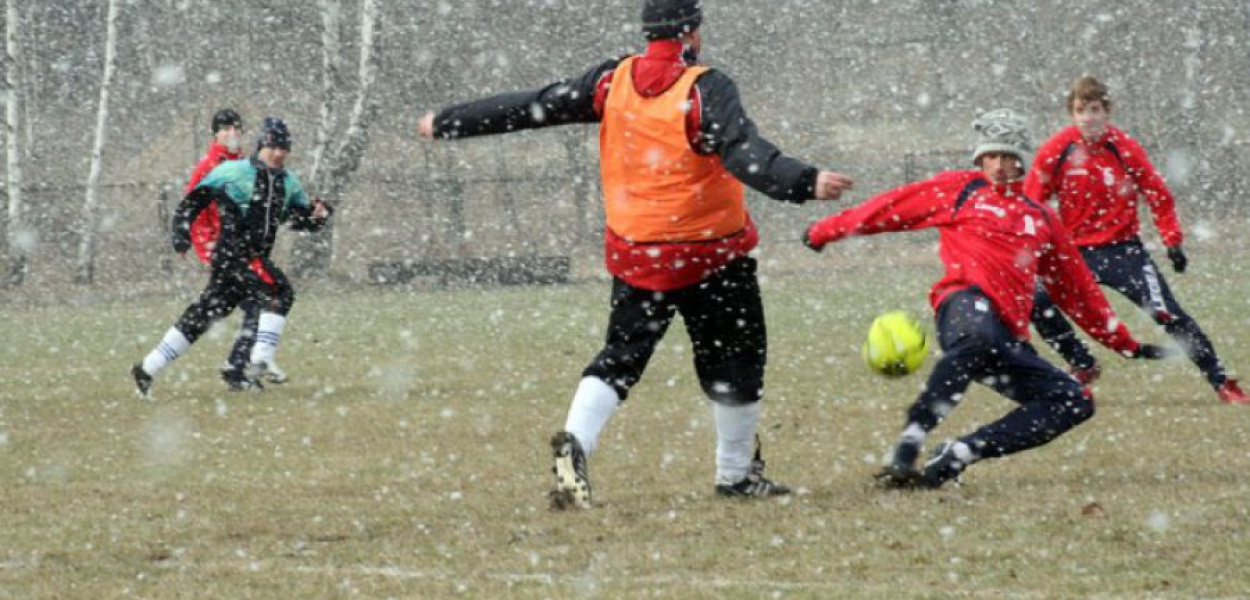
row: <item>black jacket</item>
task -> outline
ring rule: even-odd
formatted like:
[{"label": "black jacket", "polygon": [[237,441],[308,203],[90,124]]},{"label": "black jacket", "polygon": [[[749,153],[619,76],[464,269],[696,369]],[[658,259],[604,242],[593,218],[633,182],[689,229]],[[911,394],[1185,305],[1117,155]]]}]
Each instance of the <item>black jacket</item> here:
[{"label": "black jacket", "polygon": [[[215,201],[221,224],[221,228],[213,254],[212,264],[215,268],[220,266],[246,264],[253,258],[268,258],[274,246],[278,228],[285,223],[292,229],[314,231],[321,229],[327,220],[312,217],[312,205],[292,172],[281,169],[272,169],[253,156],[248,162],[255,177],[248,170],[236,169],[232,172],[243,177],[242,181],[226,179],[221,181],[209,178],[186,195],[175,210],[171,225],[173,247],[177,252],[185,252],[190,246],[190,226],[199,213]],[[246,210],[226,192],[226,187],[243,182],[252,179]]]},{"label": "black jacket", "polygon": [[[775,199],[801,204],[813,197],[818,169],[782,153],[775,145],[761,136],[743,108],[737,87],[728,76],[716,70],[708,70],[695,81],[701,100],[700,130],[701,138],[699,153],[718,155],[727,170],[745,184]],[[446,108],[435,116],[435,136],[449,139],[512,132],[525,129],[575,123],[592,123],[600,120],[593,107],[597,84],[605,73],[615,70],[623,58],[616,58],[601,63],[575,79],[561,80],[536,90],[502,94]]]}]

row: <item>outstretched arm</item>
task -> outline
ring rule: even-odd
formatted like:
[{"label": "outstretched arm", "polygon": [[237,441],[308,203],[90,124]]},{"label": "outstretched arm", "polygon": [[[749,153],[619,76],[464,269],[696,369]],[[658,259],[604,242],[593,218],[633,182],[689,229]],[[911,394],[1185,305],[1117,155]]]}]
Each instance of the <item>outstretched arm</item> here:
[{"label": "outstretched arm", "polygon": [[1154,359],[1163,358],[1168,353],[1159,347],[1149,344],[1140,344],[1131,334],[1110,305],[1068,234],[1056,217],[1051,212],[1048,216],[1052,232],[1051,248],[1040,258],[1039,272],[1042,282],[1057,306],[1070,316],[1083,329],[1102,344],[1128,357]]},{"label": "outstretched arm", "polygon": [[621,59],[612,59],[599,64],[577,78],[561,80],[536,90],[505,93],[482,99],[447,107],[436,113],[428,112],[419,119],[417,130],[419,136],[426,139],[452,139],[504,133],[563,124],[597,122],[599,118],[594,109],[593,100],[596,85],[601,77],[617,67]]},{"label": "outstretched arm", "polygon": [[859,205],[822,219],[810,226],[804,236],[804,243],[814,250],[820,251],[827,244],[854,235],[870,235],[882,232],[912,230],[941,225],[949,220],[960,190],[974,177],[965,173],[945,173],[932,179],[906,185],[880,194]]},{"label": "outstretched arm", "polygon": [[711,69],[699,78],[697,85],[702,98],[700,123],[701,151],[717,154],[727,170],[746,185],[777,200],[799,203],[812,199],[836,199],[844,191],[853,187],[853,181],[849,177],[833,172],[820,170],[785,154],[770,141],[760,135],[754,123],[747,115],[737,87],[727,75]]}]

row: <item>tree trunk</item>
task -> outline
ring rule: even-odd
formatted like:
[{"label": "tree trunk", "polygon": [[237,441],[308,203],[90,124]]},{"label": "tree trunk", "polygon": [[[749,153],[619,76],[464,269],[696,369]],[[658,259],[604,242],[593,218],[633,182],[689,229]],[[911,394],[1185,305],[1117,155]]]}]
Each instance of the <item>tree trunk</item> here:
[{"label": "tree trunk", "polygon": [[97,219],[99,200],[99,183],[101,168],[102,151],[105,144],[109,94],[115,69],[118,4],[119,0],[109,0],[106,21],[106,33],[104,65],[101,83],[95,135],[86,190],[77,268],[75,282],[81,284],[93,283]]},{"label": "tree trunk", "polygon": [[[377,67],[377,57],[375,51],[375,26],[377,9],[374,0],[361,0],[360,51],[356,100],[349,119],[345,138],[332,155],[334,159],[321,167],[326,174],[317,178],[323,182],[318,188],[324,199],[337,206],[342,192],[350,181],[350,177],[358,168],[369,143],[369,129],[378,108],[373,93]],[[324,274],[330,266],[333,256],[333,224],[319,232],[296,238],[292,251],[293,273],[299,277]]]},{"label": "tree trunk", "polygon": [[336,105],[336,93],[341,81],[339,55],[341,50],[340,35],[341,8],[339,0],[320,0],[323,19],[322,46],[323,82],[323,95],[320,110],[320,121],[312,152],[312,166],[307,179],[315,191],[321,189],[325,171],[323,166],[334,159],[332,155],[327,153],[331,137],[337,129],[338,113]]},{"label": "tree trunk", "polygon": [[6,88],[6,119],[5,128],[7,160],[5,189],[8,197],[7,218],[8,270],[3,282],[3,286],[19,285],[24,281],[27,255],[31,246],[30,233],[25,230],[22,184],[20,130],[21,126],[21,54],[17,36],[20,18],[16,0],[6,0],[6,50],[5,54]]}]

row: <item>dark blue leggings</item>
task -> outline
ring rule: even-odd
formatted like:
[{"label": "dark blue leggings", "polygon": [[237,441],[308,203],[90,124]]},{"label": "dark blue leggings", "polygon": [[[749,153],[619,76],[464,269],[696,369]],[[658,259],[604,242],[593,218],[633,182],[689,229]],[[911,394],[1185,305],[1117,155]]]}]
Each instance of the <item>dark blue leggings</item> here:
[{"label": "dark blue leggings", "polygon": [[937,310],[938,337],[943,353],[930,375],[925,388],[908,412],[908,422],[918,424],[927,432],[936,427],[959,403],[972,381],[982,383],[1019,404],[1017,408],[961,439],[981,458],[999,457],[1043,445],[1088,419],[1094,414],[1094,405],[1076,380],[1040,357],[1029,343],[1016,339],[1004,325],[991,301],[975,287],[950,294]]},{"label": "dark blue leggings", "polygon": [[[1139,240],[1135,238],[1129,241],[1105,246],[1081,248],[1081,253],[1099,284],[1112,288],[1130,300],[1153,318],[1184,350],[1190,359],[1204,374],[1213,387],[1220,387],[1227,379],[1226,372],[1210,341],[1193,318],[1179,305],[1162,275]],[[1092,364],[1093,360],[1085,346],[1077,339],[1072,326],[1052,302],[1049,296],[1039,288],[1032,319],[1040,335],[1071,365],[1084,368]]]}]

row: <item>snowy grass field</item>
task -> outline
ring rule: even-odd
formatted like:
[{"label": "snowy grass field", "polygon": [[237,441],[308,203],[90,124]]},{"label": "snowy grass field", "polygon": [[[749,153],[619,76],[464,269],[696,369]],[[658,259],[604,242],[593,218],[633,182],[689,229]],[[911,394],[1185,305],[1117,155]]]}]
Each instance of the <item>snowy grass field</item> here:
[{"label": "snowy grass field", "polygon": [[[560,426],[581,368],[598,348],[606,318],[607,283],[591,282],[555,287],[404,292],[382,289],[302,290],[279,358],[293,381],[258,394],[229,394],[216,375],[236,322],[216,329],[158,380],[152,404],[134,399],[128,372],[191,298],[30,308],[6,304],[0,352],[0,598],[765,598],[1250,598],[1250,408],[1221,406],[1194,368],[1182,359],[1147,365],[1099,353],[1106,366],[1095,419],[1043,449],[971,468],[961,487],[910,493],[877,490],[870,482],[923,378],[884,381],[864,369],[857,350],[870,319],[886,309],[907,308],[932,323],[924,300],[937,260],[904,261],[892,269],[851,261],[834,247],[818,260],[821,270],[785,271],[766,259],[762,264],[770,331],[770,365],[763,434],[770,475],[798,487],[793,498],[752,503],[721,500],[712,494],[713,440],[708,406],[699,393],[683,331],[677,323],[641,385],[610,425],[590,465],[598,506],[589,512],[548,511],[549,435]],[[1250,378],[1250,280],[1243,271],[1250,254],[1241,248],[1194,247],[1191,273],[1167,276],[1235,372]],[[978,387],[935,437],[958,434],[1009,409],[1009,403]],[[1162,341],[1164,336],[1135,311],[1122,312],[1143,339]]]}]

